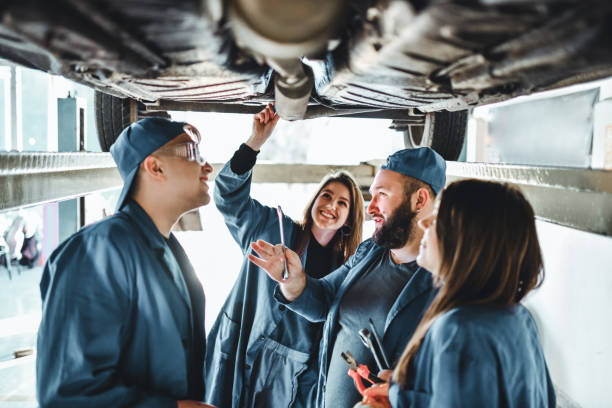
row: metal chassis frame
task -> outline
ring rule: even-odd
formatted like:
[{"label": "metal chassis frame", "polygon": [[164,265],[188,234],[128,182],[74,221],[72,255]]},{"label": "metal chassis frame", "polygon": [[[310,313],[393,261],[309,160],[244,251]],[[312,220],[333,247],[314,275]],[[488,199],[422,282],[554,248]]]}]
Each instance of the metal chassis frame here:
[{"label": "metal chassis frame", "polygon": [[[524,192],[534,208],[537,217],[546,221],[593,233],[612,236],[612,171],[571,168],[537,167],[476,163],[447,162],[447,182],[467,178],[474,178],[515,184]],[[109,153],[0,153],[0,211],[77,197],[92,193],[121,187],[122,181]],[[382,161],[373,161],[356,165],[256,164],[253,174],[253,181],[257,183],[318,183],[325,174],[338,169],[346,169],[355,176],[362,189],[367,190],[373,179]],[[213,164],[215,175],[219,172],[223,164]]]},{"label": "metal chassis frame", "polygon": [[122,180],[109,153],[31,153],[1,152],[0,157],[0,211],[2,211],[54,201],[58,201],[81,196],[95,192],[117,188],[122,185]]},{"label": "metal chassis frame", "polygon": [[539,167],[474,163],[449,162],[447,168],[447,182],[465,178],[472,178],[511,183],[518,186],[528,199],[533,207],[537,218],[550,222],[589,232],[605,235],[612,236],[612,171],[573,168]]}]

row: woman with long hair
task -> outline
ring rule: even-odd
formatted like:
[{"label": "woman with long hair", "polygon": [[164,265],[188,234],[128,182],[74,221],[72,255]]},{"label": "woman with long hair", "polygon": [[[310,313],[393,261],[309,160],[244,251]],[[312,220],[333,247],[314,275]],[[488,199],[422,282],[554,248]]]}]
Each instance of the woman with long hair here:
[{"label": "woman with long hair", "polygon": [[544,277],[542,257],[536,231],[533,209],[518,189],[507,184],[475,180],[464,180],[450,184],[443,192],[434,214],[419,223],[424,232],[416,262],[432,273],[439,290],[404,351],[392,376],[392,382],[369,388],[362,404],[373,407],[479,407],[555,407],[555,396],[534,320],[520,301],[533,289],[541,285]]},{"label": "woman with long hair", "polygon": [[[276,284],[246,257],[251,251],[250,243],[259,239],[280,243],[279,220],[276,208],[267,207],[250,197],[251,173],[258,151],[272,133],[278,118],[270,105],[254,117],[252,136],[243,144],[216,177],[214,197],[217,207],[224,216],[226,225],[246,256],[239,276],[208,337],[206,365],[207,402],[220,407],[307,407],[312,405],[318,372],[317,367],[318,347],[322,334],[322,324],[312,323],[275,302],[273,295]],[[364,207],[361,192],[353,177],[345,171],[338,171],[325,177],[305,208],[303,220],[299,222],[283,215],[282,224],[286,245],[299,254],[306,273],[315,278],[322,278],[341,265],[354,253],[361,242]]]}]

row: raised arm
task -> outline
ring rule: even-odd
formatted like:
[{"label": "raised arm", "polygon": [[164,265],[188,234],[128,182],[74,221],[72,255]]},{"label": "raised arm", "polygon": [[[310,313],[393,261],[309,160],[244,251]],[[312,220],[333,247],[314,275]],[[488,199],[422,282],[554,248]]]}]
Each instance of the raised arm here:
[{"label": "raised arm", "polygon": [[232,235],[244,252],[248,251],[250,242],[255,238],[262,227],[272,222],[276,216],[275,210],[262,205],[250,196],[252,171],[259,148],[267,141],[274,129],[280,117],[273,112],[271,104],[263,110],[254,116],[251,135],[245,144],[241,145],[232,158],[223,168],[216,177],[214,195],[215,204],[224,217],[226,224]]},{"label": "raised arm", "polygon": [[255,151],[259,151],[261,147],[268,139],[271,135],[280,117],[274,110],[272,104],[268,104],[263,110],[255,115],[253,120],[252,133],[248,140],[244,143]]}]

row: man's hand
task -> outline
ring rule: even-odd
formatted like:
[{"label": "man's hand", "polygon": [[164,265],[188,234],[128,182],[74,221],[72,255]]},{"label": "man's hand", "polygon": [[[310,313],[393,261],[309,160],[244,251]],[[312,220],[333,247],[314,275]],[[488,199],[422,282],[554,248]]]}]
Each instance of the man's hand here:
[{"label": "man's hand", "polygon": [[368,388],[364,392],[364,396],[361,404],[373,408],[391,408],[388,396],[390,383],[386,382],[384,383],[375,384]]},{"label": "man's hand", "polygon": [[178,405],[178,408],[215,408],[215,407],[201,402],[190,400],[179,400],[181,401],[177,401]]},{"label": "man's hand", "polygon": [[252,134],[250,138],[245,142],[249,147],[255,151],[259,151],[262,145],[265,143],[272,133],[280,117],[273,111],[272,104],[268,104],[262,111],[254,115]]},{"label": "man's hand", "polygon": [[288,270],[288,280],[283,280],[282,276],[284,269],[285,256],[283,256],[282,244],[272,245],[262,240],[251,243],[251,247],[261,259],[251,254],[248,255],[249,260],[266,271],[270,278],[278,282],[283,295],[290,303],[299,297],[303,291],[306,285],[306,278],[298,255],[293,251],[288,248],[285,248]]}]

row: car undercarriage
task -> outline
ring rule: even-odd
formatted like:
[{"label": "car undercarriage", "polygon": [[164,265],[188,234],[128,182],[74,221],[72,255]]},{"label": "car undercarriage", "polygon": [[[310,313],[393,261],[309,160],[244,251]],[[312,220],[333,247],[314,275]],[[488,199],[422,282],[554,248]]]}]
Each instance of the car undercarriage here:
[{"label": "car undercarriage", "polygon": [[[316,0],[289,2],[278,0],[105,0],[91,1],[69,0],[8,0],[0,6],[0,58],[86,83],[106,95],[139,102],[140,111],[186,110],[236,112],[254,112],[273,100],[282,118],[291,120],[327,116],[390,117],[398,130],[421,129],[418,139],[424,139],[438,112],[438,124],[448,121],[453,128],[464,126],[466,109],[539,91],[610,76],[612,72],[612,51],[610,47],[612,7],[609,1],[443,0],[390,0],[370,1]],[[441,133],[450,133],[448,125]]]}]

